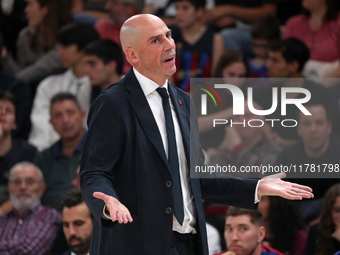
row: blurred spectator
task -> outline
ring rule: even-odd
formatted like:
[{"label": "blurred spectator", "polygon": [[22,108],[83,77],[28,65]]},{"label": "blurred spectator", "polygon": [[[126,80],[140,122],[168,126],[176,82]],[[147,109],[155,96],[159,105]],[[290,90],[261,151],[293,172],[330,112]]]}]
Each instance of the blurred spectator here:
[{"label": "blurred spectator", "polygon": [[301,255],[305,254],[307,241],[307,233],[304,229],[304,224],[296,201],[285,200],[285,199],[278,197],[268,197],[266,196],[261,198],[258,207],[261,211],[263,215],[264,223],[266,230],[265,241],[272,247],[285,254],[294,255]]},{"label": "blurred spectator", "polygon": [[252,55],[250,30],[253,23],[259,19],[268,15],[276,15],[278,1],[272,0],[240,0],[227,2],[215,0],[216,6],[208,11],[207,21],[222,29],[221,34],[224,40],[225,49],[239,50],[248,55]]},{"label": "blurred spectator", "polygon": [[224,236],[227,244],[228,250],[215,255],[283,255],[282,253],[276,250],[265,245],[261,244],[265,236],[266,230],[263,224],[262,216],[261,212],[254,210],[244,209],[233,207],[229,207],[226,215],[225,228]]},{"label": "blurred spectator", "polygon": [[12,137],[12,133],[17,127],[16,121],[18,113],[18,103],[16,98],[11,92],[7,91],[0,91],[0,214],[6,214],[11,210],[12,206],[9,200],[9,195],[7,189],[9,170],[17,163],[23,161],[33,161],[35,155],[37,151],[36,148],[29,144],[25,141],[16,139]]},{"label": "blurred spectator", "polygon": [[17,63],[12,59],[10,55],[3,56],[3,66],[7,72],[15,73],[18,78],[28,83],[37,83],[42,79],[51,73],[60,71],[62,68],[62,64],[57,53],[56,40],[58,30],[64,25],[72,21],[71,6],[72,1],[66,0],[29,0],[25,9],[25,11],[28,21],[28,27],[25,28],[20,32],[17,44]]},{"label": "blurred spectator", "polygon": [[63,199],[61,210],[62,212],[63,230],[70,249],[70,251],[66,251],[61,255],[85,255],[89,254],[90,250],[90,246],[93,226],[93,216],[87,206],[83,199],[80,189],[72,189],[66,193]]},{"label": "blurred spectator", "polygon": [[[270,46],[272,43],[280,39],[281,35],[279,23],[275,17],[271,16],[267,16],[262,18],[261,18],[255,22],[251,30],[251,41],[252,49],[254,53],[254,57],[251,56],[247,58],[247,62],[250,73],[249,76],[251,78],[268,78],[268,70],[266,64],[268,58]],[[268,82],[262,79],[256,79],[252,85],[256,89],[263,87],[268,86]]]},{"label": "blurred spectator", "polygon": [[62,198],[67,191],[72,188],[72,181],[74,177],[76,169],[78,166],[86,134],[83,125],[85,116],[85,112],[80,107],[75,96],[72,94],[67,92],[63,92],[55,95],[51,100],[51,106],[50,110],[51,116],[50,122],[61,138],[54,144],[52,146],[37,154],[35,161],[42,171],[47,185],[47,189],[42,198],[42,204],[59,210]]},{"label": "blurred spectator", "polygon": [[78,167],[75,174],[73,179],[72,181],[72,185],[76,188],[80,189],[81,188],[80,185],[80,178],[79,174],[80,170],[80,166],[78,166]]},{"label": "blurred spectator", "polygon": [[87,45],[84,51],[85,72],[88,76],[93,87],[92,92],[92,101],[98,94],[109,86],[115,83],[120,80],[123,73],[123,54],[121,48],[114,42],[108,39],[104,39],[102,40],[98,40]]},{"label": "blurred spectator", "polygon": [[339,35],[340,25],[340,16],[339,9],[340,5],[338,0],[317,0],[313,1],[309,0],[303,0],[302,5],[304,9],[303,14],[293,17],[287,21],[285,29],[285,38],[294,37],[300,39],[307,45],[311,53],[310,60],[306,65],[304,71],[305,76],[310,77],[330,77],[335,78],[340,77],[340,39]]},{"label": "blurred spectator", "polygon": [[175,19],[174,18],[176,14],[176,12],[174,4],[172,0],[145,0],[144,3],[143,10],[142,8],[142,13],[146,13],[153,14],[163,19],[163,20],[166,24],[170,24],[175,23]]},{"label": "blurred spectator", "polygon": [[107,12],[105,8],[105,6],[106,0],[73,0],[72,12],[75,20],[78,22],[91,24],[94,25],[99,19],[103,18],[107,18]]},{"label": "blurred spectator", "polygon": [[[109,18],[101,19],[97,22],[95,26],[99,34],[101,39],[109,39],[115,42],[121,46],[120,37],[120,29],[123,23],[130,17],[137,13],[136,4],[136,0],[106,0],[106,4],[105,7],[108,11]],[[125,60],[123,69],[123,73],[126,74],[131,67],[127,61]]]},{"label": "blurred spectator", "polygon": [[285,0],[281,1],[278,1],[278,8],[276,17],[277,17],[281,25],[284,26],[289,18],[295,15],[297,15],[301,13],[302,8],[301,4],[302,0]]},{"label": "blurred spectator", "polygon": [[[300,140],[295,144],[285,149],[278,157],[276,165],[290,166],[291,165],[301,166],[301,170],[304,174],[308,165],[315,164],[315,166],[326,164],[331,164],[335,166],[340,164],[340,159],[338,153],[340,149],[340,138],[336,135],[331,135],[332,129],[332,123],[330,119],[330,112],[325,103],[320,98],[315,98],[304,104],[304,106],[312,115],[305,115],[299,112],[297,129]],[[294,182],[308,186],[313,189],[314,199],[299,202],[303,218],[306,223],[309,222],[317,217],[320,211],[322,199],[328,188],[335,183],[340,181],[338,178],[326,178],[324,179],[308,178],[293,179]]]},{"label": "blurred spectator", "polygon": [[8,51],[16,58],[17,56],[16,51],[17,53],[17,40],[19,33],[23,28],[27,26],[27,20],[24,12],[27,2],[26,0],[2,0],[0,7],[0,33],[6,36],[4,42],[4,44]]},{"label": "blurred spectator", "polygon": [[[0,90],[6,91],[10,91],[17,97],[20,104],[18,117],[16,121],[17,123],[17,127],[13,134],[16,137],[27,139],[28,134],[29,130],[29,116],[31,108],[31,94],[30,87],[25,83],[11,75],[5,73],[0,63]],[[3,38],[0,33],[0,50],[4,49]]]},{"label": "blurred spectator", "polygon": [[59,54],[62,60],[64,67],[69,69],[65,73],[48,77],[41,82],[37,88],[37,92],[35,97],[31,114],[31,120],[32,126],[29,138],[29,142],[34,145],[40,150],[44,149],[52,145],[55,141],[59,139],[59,135],[55,131],[49,122],[50,113],[49,113],[51,98],[59,92],[69,92],[75,95],[82,109],[87,113],[89,109],[91,97],[91,86],[89,78],[85,74],[85,64],[83,60],[85,46],[89,43],[98,39],[98,34],[92,25],[73,23],[63,28],[58,35],[58,42],[60,43]]},{"label": "blurred spectator", "polygon": [[[212,99],[208,98],[207,102],[208,106],[207,109],[209,110],[206,115],[200,115],[200,109],[196,108],[196,112],[198,113],[198,120],[200,136],[201,145],[204,150],[206,150],[211,147],[215,148],[222,142],[224,135],[225,131],[225,127],[221,125],[220,127],[213,128],[212,119],[228,119],[232,117],[232,107],[233,103],[232,96],[229,90],[225,90],[226,93],[220,93],[223,107],[218,105],[216,108]],[[219,78],[224,78],[232,84],[242,87],[242,78],[246,77],[248,73],[246,63],[242,53],[238,51],[234,51],[228,50],[223,53],[220,58],[218,62],[216,72],[214,77]],[[195,99],[198,96],[194,94],[192,95]]]},{"label": "blurred spectator", "polygon": [[[272,105],[272,87],[278,87],[278,98],[281,98],[281,88],[291,87],[307,89],[311,94],[311,99],[320,98],[329,105],[329,109],[331,109],[331,119],[335,130],[340,130],[339,113],[336,106],[335,100],[332,98],[329,90],[323,86],[307,79],[303,79],[301,72],[306,62],[309,58],[309,50],[303,42],[294,38],[289,38],[289,39],[278,41],[270,46],[269,58],[267,64],[270,78],[278,78],[269,80],[272,82],[271,87],[270,87],[259,90],[256,96],[256,101],[259,102],[263,109],[269,109]],[[284,146],[288,146],[296,142],[299,138],[296,127],[286,128],[281,125],[273,125],[271,136],[271,140],[272,138]],[[295,105],[289,104],[286,108],[286,112],[285,119],[295,119],[299,111]],[[268,116],[273,119],[282,119],[281,110],[282,110],[280,103],[274,112],[274,113]],[[293,98],[303,98],[306,96],[302,93],[289,93],[286,97]]]},{"label": "blurred spectator", "polygon": [[[277,143],[268,139],[265,135],[265,125],[258,127],[252,127],[247,124],[249,120],[254,119],[264,119],[263,116],[256,115],[249,110],[247,99],[244,103],[244,115],[234,115],[232,120],[239,124],[228,126],[224,125],[227,130],[224,139],[221,144],[217,149],[211,149],[208,151],[209,165],[215,165],[217,164],[223,166],[231,165],[239,167],[249,165],[249,166],[256,165],[272,165],[275,163],[277,156],[281,150],[281,146]],[[260,110],[261,108],[257,103],[253,101],[254,108]],[[248,178],[253,178],[260,177],[254,175],[254,173]],[[240,124],[245,122],[246,124]]]},{"label": "blurred spectator", "polygon": [[177,71],[172,78],[174,79],[174,84],[183,90],[189,92],[190,90],[190,78],[205,78],[210,77],[212,73],[216,70],[217,63],[224,49],[222,37],[207,26],[203,22],[206,10],[206,0],[173,0],[176,8],[176,26],[171,27],[173,38],[176,44],[176,63]]},{"label": "blurred spectator", "polygon": [[330,187],[324,197],[320,217],[319,223],[311,227],[309,232],[308,239],[307,250],[306,255],[319,255],[332,254],[339,250],[340,250],[340,187],[339,183]]},{"label": "blurred spectator", "polygon": [[12,255],[25,254],[36,255],[47,254],[51,248],[59,225],[61,224],[61,217],[57,211],[53,209],[45,207],[40,204],[40,199],[46,187],[41,171],[31,163],[23,162],[15,165],[10,171],[8,188],[13,206],[13,210],[7,215],[0,218],[0,254]]},{"label": "blurred spectator", "polygon": [[206,223],[207,235],[208,243],[209,255],[212,255],[216,253],[221,252],[221,248],[220,235],[217,229],[212,225],[208,223]]}]

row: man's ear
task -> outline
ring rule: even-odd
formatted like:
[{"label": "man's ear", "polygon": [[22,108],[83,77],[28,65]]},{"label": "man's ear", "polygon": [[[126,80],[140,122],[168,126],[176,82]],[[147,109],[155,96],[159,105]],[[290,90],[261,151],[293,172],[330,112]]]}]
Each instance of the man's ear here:
[{"label": "man's ear", "polygon": [[117,72],[117,62],[113,60],[111,61],[107,64],[112,72]]},{"label": "man's ear", "polygon": [[41,188],[39,194],[40,192],[40,196],[41,198],[44,193],[46,189],[46,184],[44,181],[41,185]]},{"label": "man's ear", "polygon": [[136,51],[132,48],[127,48],[125,51],[126,58],[129,63],[133,66],[137,64],[139,62],[139,58]]},{"label": "man's ear", "polygon": [[265,235],[266,231],[264,226],[261,226],[258,230],[258,243],[261,243],[265,237]]},{"label": "man's ear", "polygon": [[50,123],[54,128],[54,123],[51,117],[49,121]]},{"label": "man's ear", "polygon": [[289,68],[292,73],[299,73],[299,65],[298,61],[291,61],[293,62],[289,63]]},{"label": "man's ear", "polygon": [[86,112],[83,110],[81,110],[81,116],[84,123],[86,116]]}]

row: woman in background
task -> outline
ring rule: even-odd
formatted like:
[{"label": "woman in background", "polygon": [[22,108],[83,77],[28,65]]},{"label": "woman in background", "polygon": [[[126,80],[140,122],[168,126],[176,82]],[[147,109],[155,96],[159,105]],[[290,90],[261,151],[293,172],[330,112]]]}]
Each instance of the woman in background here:
[{"label": "woman in background", "polygon": [[304,75],[313,78],[321,78],[325,77],[330,78],[336,78],[340,77],[340,66],[339,62],[340,58],[340,21],[339,8],[340,4],[339,0],[302,0],[303,14],[294,16],[287,21],[284,36],[286,38],[294,37],[299,39],[307,45],[311,54],[310,61],[308,61],[304,69]]},{"label": "woman in background", "polygon": [[320,219],[319,223],[311,227],[309,233],[307,247],[307,255],[323,255],[334,254],[335,252],[340,250],[340,184],[336,184],[329,188],[329,189],[324,197],[323,203],[320,215]]},{"label": "woman in background", "polygon": [[283,199],[279,197],[263,197],[259,203],[259,209],[262,211],[266,233],[265,240],[270,246],[287,255],[300,255],[305,254],[307,241],[307,233],[304,229],[304,226],[301,215],[296,202]]},{"label": "woman in background", "polygon": [[[62,68],[62,65],[59,57],[57,53],[56,42],[56,37],[58,32],[61,27],[73,21],[71,10],[72,1],[66,0],[28,0],[25,10],[26,17],[29,25],[20,32],[17,43],[17,61],[16,61],[8,55],[2,60],[5,71],[14,74],[19,78],[27,82],[38,81],[33,79],[41,76],[45,76],[51,74],[56,70]],[[31,67],[35,65],[35,69]]]},{"label": "woman in background", "polygon": [[[201,144],[203,149],[206,150],[209,148],[216,148],[223,140],[225,129],[225,125],[220,125],[220,127],[212,128],[213,119],[229,119],[233,117],[232,109],[233,101],[232,96],[229,90],[225,88],[225,92],[220,90],[217,91],[221,97],[221,100],[224,106],[220,105],[215,106],[213,100],[209,97],[207,100],[208,107],[207,108],[207,115],[200,115],[200,108],[197,103],[196,111],[198,115],[198,120]],[[215,74],[211,77],[218,78],[223,78],[225,83],[235,85],[243,89],[243,78],[248,77],[248,71],[244,56],[240,51],[230,50],[226,50],[221,56],[217,64]],[[193,92],[193,97],[197,99],[197,95]]]}]

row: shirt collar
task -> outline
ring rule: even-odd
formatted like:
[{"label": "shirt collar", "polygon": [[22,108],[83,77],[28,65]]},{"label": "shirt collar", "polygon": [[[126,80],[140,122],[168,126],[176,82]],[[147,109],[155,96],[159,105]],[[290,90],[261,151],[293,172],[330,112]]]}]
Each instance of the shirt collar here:
[{"label": "shirt collar", "polygon": [[[78,255],[76,254],[75,253],[71,251],[71,255]],[[90,255],[90,253],[86,254],[89,255]]]},{"label": "shirt collar", "polygon": [[86,75],[83,76],[79,78],[76,77],[74,73],[72,68],[68,68],[66,72],[65,71],[65,76],[66,76],[71,80],[76,81],[78,83],[89,83],[89,77]]},{"label": "shirt collar", "polygon": [[[133,69],[134,73],[142,89],[145,96],[147,96],[153,92],[158,88],[160,87],[159,85],[150,79],[146,77],[139,72],[134,68]],[[167,79],[162,87],[168,89],[168,81]]]},{"label": "shirt collar", "polygon": [[[56,158],[59,157],[63,157],[65,156],[62,150],[62,145],[61,140],[58,140],[53,146],[53,153]],[[85,130],[82,140],[79,143],[74,152],[82,152],[85,141],[86,135],[87,135],[87,131]]]},{"label": "shirt collar", "polygon": [[[43,205],[39,204],[34,207],[30,209],[29,209],[26,211],[25,212],[23,216],[21,216],[19,217],[25,217],[30,215],[34,213],[39,210],[42,206]],[[14,207],[10,213],[11,214],[17,216],[19,216],[18,214],[16,210],[15,211]]]}]

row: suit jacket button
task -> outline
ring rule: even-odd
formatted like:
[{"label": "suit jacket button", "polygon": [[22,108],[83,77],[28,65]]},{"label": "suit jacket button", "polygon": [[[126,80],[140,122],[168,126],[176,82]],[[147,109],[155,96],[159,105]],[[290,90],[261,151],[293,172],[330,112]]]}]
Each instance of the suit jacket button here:
[{"label": "suit jacket button", "polygon": [[172,181],[168,180],[167,182],[166,180],[166,187],[168,187],[168,188],[172,186]]},{"label": "suit jacket button", "polygon": [[165,211],[167,215],[168,214],[171,214],[172,212],[172,208],[171,207],[167,207]]}]

